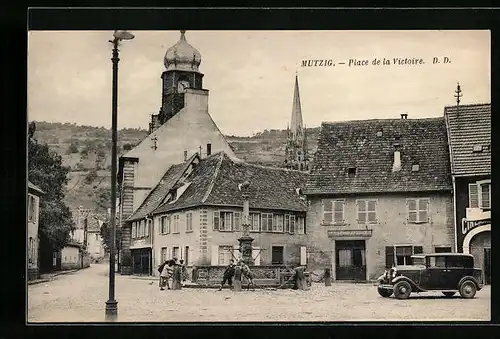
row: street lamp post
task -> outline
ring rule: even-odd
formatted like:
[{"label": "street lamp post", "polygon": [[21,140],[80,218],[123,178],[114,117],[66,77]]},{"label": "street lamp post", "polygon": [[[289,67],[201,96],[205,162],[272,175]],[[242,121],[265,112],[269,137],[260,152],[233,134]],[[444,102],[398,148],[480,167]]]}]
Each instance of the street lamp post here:
[{"label": "street lamp post", "polygon": [[106,321],[116,321],[118,312],[117,303],[115,299],[115,266],[116,244],[116,203],[117,159],[117,124],[118,70],[118,64],[119,60],[118,53],[118,45],[121,40],[130,40],[134,38],[134,35],[126,31],[116,30],[113,35],[114,39],[109,41],[113,44],[112,62],[113,66],[112,73],[112,153],[111,176],[111,214],[110,218],[111,232],[111,248],[110,255],[109,278],[109,298],[106,302],[105,313],[105,317]]}]

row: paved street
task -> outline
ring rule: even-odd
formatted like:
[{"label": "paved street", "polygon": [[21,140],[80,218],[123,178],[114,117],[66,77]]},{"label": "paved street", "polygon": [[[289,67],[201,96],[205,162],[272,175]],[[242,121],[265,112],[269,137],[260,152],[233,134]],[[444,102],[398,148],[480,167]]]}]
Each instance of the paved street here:
[{"label": "paved street", "polygon": [[[199,289],[188,288],[178,291],[166,290],[160,292],[156,278],[148,280],[116,275],[116,289],[120,322],[190,322],[223,321],[379,321],[406,320],[410,321],[429,320],[455,321],[468,320],[490,320],[490,287],[488,286],[478,292],[475,299],[467,300],[456,297],[447,299],[440,293],[427,293],[420,296],[416,295],[407,300],[397,300],[393,298],[383,298],[378,295],[374,286],[370,284],[354,284],[334,283],[330,288],[320,284],[314,284],[309,291],[279,290],[265,290],[234,292],[229,290]],[[28,286],[28,322],[99,322],[104,320],[104,309],[108,294],[107,264],[94,264],[89,268],[72,274],[57,276],[54,281]]]}]

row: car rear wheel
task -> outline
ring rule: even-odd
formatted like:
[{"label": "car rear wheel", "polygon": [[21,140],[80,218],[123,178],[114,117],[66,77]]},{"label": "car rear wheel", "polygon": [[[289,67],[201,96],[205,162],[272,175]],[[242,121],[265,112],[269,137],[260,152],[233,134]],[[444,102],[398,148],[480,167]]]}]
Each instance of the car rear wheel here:
[{"label": "car rear wheel", "polygon": [[411,287],[409,283],[405,281],[399,281],[401,282],[397,282],[394,286],[394,296],[398,299],[405,299],[409,298],[411,291]]},{"label": "car rear wheel", "polygon": [[459,290],[460,294],[463,298],[470,299],[474,297],[476,293],[476,286],[474,282],[470,280],[464,281],[461,285]]},{"label": "car rear wheel", "polygon": [[446,297],[450,297],[454,296],[456,292],[443,292],[443,293]]},{"label": "car rear wheel", "polygon": [[377,289],[380,296],[385,297],[390,297],[393,293],[393,291],[388,289],[384,289],[379,287]]}]

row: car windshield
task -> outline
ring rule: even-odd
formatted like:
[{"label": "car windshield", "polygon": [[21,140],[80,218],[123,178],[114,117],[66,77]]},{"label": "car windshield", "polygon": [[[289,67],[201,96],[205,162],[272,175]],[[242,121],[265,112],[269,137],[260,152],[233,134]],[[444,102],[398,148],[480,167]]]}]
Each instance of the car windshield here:
[{"label": "car windshield", "polygon": [[425,267],[425,257],[414,257],[416,256],[412,257],[413,263],[413,265],[424,265]]}]

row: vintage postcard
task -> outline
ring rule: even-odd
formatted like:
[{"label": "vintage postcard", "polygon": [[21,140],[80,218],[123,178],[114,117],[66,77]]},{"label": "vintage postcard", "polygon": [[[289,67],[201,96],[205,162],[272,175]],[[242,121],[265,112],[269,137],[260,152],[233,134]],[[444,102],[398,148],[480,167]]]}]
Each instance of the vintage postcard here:
[{"label": "vintage postcard", "polygon": [[62,322],[203,322],[490,321],[491,287],[491,89],[490,31],[358,31],[130,31],[30,31],[28,41],[28,108],[27,323]]}]

